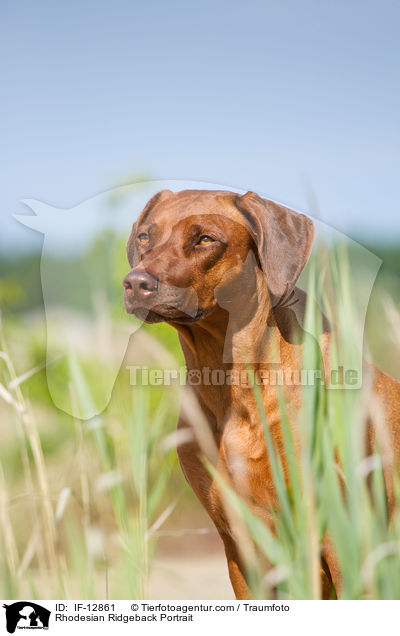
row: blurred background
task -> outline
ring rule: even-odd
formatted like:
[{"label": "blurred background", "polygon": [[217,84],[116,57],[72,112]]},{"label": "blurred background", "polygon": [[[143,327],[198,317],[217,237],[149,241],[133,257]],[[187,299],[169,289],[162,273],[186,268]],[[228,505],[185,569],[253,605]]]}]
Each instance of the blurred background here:
[{"label": "blurred background", "polygon": [[[169,435],[175,428],[179,395],[166,387],[143,391],[129,385],[126,366],[131,363],[181,365],[183,361],[175,333],[164,325],[140,328],[140,338],[131,338],[106,412],[85,422],[55,407],[46,378],[46,325],[40,267],[44,235],[18,223],[12,214],[30,214],[22,200],[33,199],[64,210],[120,185],[157,179],[193,180],[222,184],[237,190],[252,190],[295,209],[310,213],[362,245],[382,260],[367,312],[365,353],[384,370],[400,380],[399,344],[390,330],[400,304],[400,228],[398,202],[400,90],[398,76],[400,49],[398,41],[399,4],[389,0],[322,3],[315,0],[270,2],[168,3],[96,2],[2,1],[1,10],[0,64],[4,90],[0,102],[1,154],[0,187],[0,297],[2,322],[0,420],[0,481],[2,532],[6,549],[1,557],[3,596],[10,598],[33,592],[39,597],[75,597],[232,598],[219,538],[183,479]],[[52,369],[62,395],[81,406],[96,401],[102,391],[102,379],[132,330],[122,306],[121,281],[127,267],[124,248],[131,224],[113,224],[120,206],[130,200],[109,195],[97,214],[107,221],[94,226],[82,222],[77,229],[78,255],[59,231],[56,248],[46,252],[46,272],[51,272],[57,310],[75,333],[74,349],[80,353],[76,367],[54,360]],[[86,344],[92,334],[106,334],[112,350],[94,353]],[[88,296],[80,274],[84,271],[102,280],[95,296]],[[78,395],[71,393],[68,377],[74,371]],[[352,272],[362,285],[362,265]]]}]

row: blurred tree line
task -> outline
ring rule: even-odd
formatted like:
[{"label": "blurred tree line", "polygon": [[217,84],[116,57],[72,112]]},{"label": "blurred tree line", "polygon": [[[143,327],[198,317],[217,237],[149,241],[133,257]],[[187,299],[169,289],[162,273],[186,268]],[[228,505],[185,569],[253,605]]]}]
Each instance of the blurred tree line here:
[{"label": "blurred tree line", "polygon": [[[87,307],[86,289],[78,284],[83,270],[100,281],[102,286],[111,302],[120,304],[121,294],[121,281],[128,267],[125,255],[126,237],[118,237],[108,230],[97,237],[81,257],[67,256],[63,258],[49,255],[46,258],[46,267],[51,273],[56,285],[58,280],[60,298],[68,299],[68,304],[78,310],[85,311]],[[7,313],[17,314],[42,307],[43,303],[40,269],[41,254],[36,252],[21,254],[0,254],[0,307]],[[395,244],[370,244],[365,246],[383,261],[377,280],[378,285],[383,284],[397,305],[400,301],[400,243]]]}]

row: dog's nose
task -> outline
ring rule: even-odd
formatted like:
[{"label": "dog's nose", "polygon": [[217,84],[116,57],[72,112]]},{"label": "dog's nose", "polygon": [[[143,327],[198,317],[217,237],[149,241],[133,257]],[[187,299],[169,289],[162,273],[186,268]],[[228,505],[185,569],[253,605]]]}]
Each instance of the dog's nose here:
[{"label": "dog's nose", "polygon": [[143,270],[131,270],[123,280],[123,285],[126,290],[132,290],[134,294],[136,294],[145,297],[155,293],[158,289],[158,280],[151,274]]}]

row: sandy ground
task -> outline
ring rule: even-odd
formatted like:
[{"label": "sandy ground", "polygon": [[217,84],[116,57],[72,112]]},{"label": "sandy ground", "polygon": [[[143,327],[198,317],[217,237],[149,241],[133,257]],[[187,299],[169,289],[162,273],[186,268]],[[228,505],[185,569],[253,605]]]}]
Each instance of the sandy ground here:
[{"label": "sandy ground", "polygon": [[190,524],[183,518],[186,516],[183,510],[178,511],[179,517],[172,520],[171,527],[174,533],[179,528],[192,528],[192,531],[181,536],[164,536],[159,538],[156,555],[152,567],[149,589],[151,599],[233,599],[234,597],[229,578],[223,543],[207,515],[200,507],[196,506],[189,512]]},{"label": "sandy ground", "polygon": [[157,558],[154,564],[150,581],[150,598],[156,599],[233,599],[234,595],[229,580],[225,556],[221,554],[194,554],[190,557],[186,555],[182,558],[163,556]]}]

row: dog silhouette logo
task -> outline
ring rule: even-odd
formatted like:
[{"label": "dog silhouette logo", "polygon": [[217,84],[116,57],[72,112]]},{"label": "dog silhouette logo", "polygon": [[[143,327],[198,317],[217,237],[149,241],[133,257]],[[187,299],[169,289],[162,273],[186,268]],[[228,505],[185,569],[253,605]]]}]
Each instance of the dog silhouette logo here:
[{"label": "dog silhouette logo", "polygon": [[[131,337],[133,352],[140,351],[141,344],[136,334],[143,324],[143,319],[128,320],[113,319],[122,315],[122,277],[129,271],[123,244],[116,242],[115,254],[111,237],[117,237],[125,243],[130,230],[151,198],[158,192],[165,190],[176,192],[183,190],[228,190],[224,185],[174,180],[158,180],[125,185],[98,194],[68,209],[62,209],[34,199],[25,199],[20,202],[34,214],[14,214],[14,218],[24,226],[44,234],[40,270],[46,325],[46,375],[49,392],[55,406],[76,418],[87,420],[101,414],[110,402],[116,381]],[[371,292],[382,260],[345,235],[314,218],[315,245],[347,245],[351,256],[346,272],[354,273],[351,288],[357,291],[357,314],[354,318],[354,343],[358,359],[348,361],[347,351],[340,351],[337,368],[356,370],[357,383],[350,386],[355,389],[361,386],[363,359],[364,325]],[[245,304],[252,289],[245,286],[238,291],[230,285],[232,271],[228,272],[215,288],[215,301],[230,315],[223,355],[225,363],[232,363],[232,339],[237,329],[237,319],[231,294]],[[288,293],[274,306],[275,314],[284,315],[301,325],[304,321],[302,305]],[[279,350],[264,347],[255,352],[251,363],[280,363]],[[173,300],[183,289],[167,282],[158,284],[159,293]],[[194,317],[198,309],[198,298],[192,285],[186,315]],[[250,274],[258,264],[256,254],[251,251],[240,267]],[[328,265],[321,268],[321,281],[327,280],[328,287],[327,298],[332,296]],[[310,321],[306,332],[318,341],[319,337],[317,321]],[[329,303],[340,308],[343,292],[339,290]],[[304,272],[298,283],[299,288],[307,292],[307,276]],[[194,386],[202,380],[197,375],[190,375],[189,380]],[[173,236],[175,222],[172,218],[168,235]],[[330,388],[340,388],[343,382],[330,383]],[[356,277],[362,266],[362,286]],[[189,208],[186,215],[193,216],[193,210]],[[242,224],[246,226],[247,220],[243,214]],[[115,314],[109,311],[114,306]]]},{"label": "dog silhouette logo", "polygon": [[13,634],[16,629],[48,629],[50,616],[51,612],[47,609],[37,604],[30,601],[20,601],[8,605],[4,604],[3,606],[6,612],[6,628],[9,633]]}]

